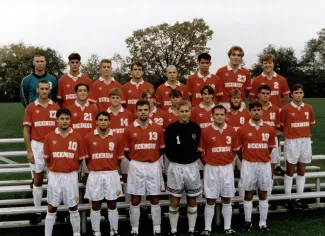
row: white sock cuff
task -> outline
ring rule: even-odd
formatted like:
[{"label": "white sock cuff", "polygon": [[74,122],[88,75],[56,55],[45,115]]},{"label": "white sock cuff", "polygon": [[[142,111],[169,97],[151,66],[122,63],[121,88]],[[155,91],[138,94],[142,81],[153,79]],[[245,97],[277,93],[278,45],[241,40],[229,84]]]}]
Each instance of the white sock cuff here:
[{"label": "white sock cuff", "polygon": [[187,207],[187,211],[194,214],[197,213],[197,207]]},{"label": "white sock cuff", "polygon": [[116,212],[117,211],[117,207],[116,209],[108,209],[108,212]]},{"label": "white sock cuff", "polygon": [[231,203],[227,204],[223,203],[222,204],[223,209],[225,206],[226,208],[231,207]]},{"label": "white sock cuff", "polygon": [[69,210],[70,215],[73,216],[79,215],[79,211],[78,210],[74,211],[71,211]]},{"label": "white sock cuff", "polygon": [[154,208],[159,208],[160,206],[159,202],[158,204],[153,205],[155,204],[151,204],[151,207]]},{"label": "white sock cuff", "polygon": [[94,214],[99,213],[100,213],[100,210],[95,210],[91,209],[91,213],[96,213]]},{"label": "white sock cuff", "polygon": [[245,205],[251,205],[252,203],[252,201],[248,201],[244,200],[243,203]]},{"label": "white sock cuff", "polygon": [[47,215],[53,217],[55,217],[56,216],[57,212],[53,213],[51,213],[47,211]]},{"label": "white sock cuff", "polygon": [[297,175],[296,178],[298,181],[301,180],[305,180],[305,176],[306,175],[302,176]]},{"label": "white sock cuff", "polygon": [[215,208],[215,204],[211,205],[210,206],[207,202],[205,206],[208,208],[213,208],[214,209]]},{"label": "white sock cuff", "polygon": [[42,186],[37,186],[33,185],[33,189],[38,190],[38,189],[42,189]]},{"label": "white sock cuff", "polygon": [[291,176],[289,176],[285,174],[284,178],[285,176],[285,179],[293,179],[293,177]]},{"label": "white sock cuff", "polygon": [[259,206],[269,207],[268,206],[268,200],[259,200]]},{"label": "white sock cuff", "polygon": [[136,206],[135,206],[131,204],[130,203],[130,208],[139,208],[140,206],[140,204]]}]

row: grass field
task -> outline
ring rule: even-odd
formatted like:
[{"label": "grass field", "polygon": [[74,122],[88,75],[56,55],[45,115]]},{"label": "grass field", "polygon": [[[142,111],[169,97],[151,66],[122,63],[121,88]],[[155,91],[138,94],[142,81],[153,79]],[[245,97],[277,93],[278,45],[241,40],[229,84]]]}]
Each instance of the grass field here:
[{"label": "grass field", "polygon": [[[325,209],[321,208],[322,209],[312,210],[305,212],[299,212],[272,214],[269,215],[268,224],[272,231],[269,235],[283,235],[302,236],[311,235],[316,236],[325,235],[325,225],[324,223]],[[0,109],[2,112],[2,118],[0,121],[0,138],[20,138],[23,136],[22,131],[22,126],[24,109],[20,103],[0,103]],[[325,108],[324,110],[325,99],[311,98],[304,101],[313,106],[316,119],[316,125],[312,128],[313,154],[325,154],[325,147],[324,143],[325,137]],[[25,229],[13,229],[3,230],[0,234],[5,236],[32,235],[43,235],[43,227],[36,227]],[[24,150],[24,144],[0,145],[0,151],[13,151]],[[23,179],[30,178],[30,174],[13,174],[11,175],[0,175],[0,180],[19,179]],[[54,236],[58,235],[62,236],[71,235],[70,226],[61,226],[60,228],[56,227],[54,231]],[[151,235],[151,221],[142,221],[140,227],[143,230],[141,235]],[[233,225],[234,229],[240,231],[243,220],[243,215],[233,216]],[[129,222],[121,222],[120,226],[122,235],[127,235],[129,228]],[[187,223],[185,219],[181,219],[179,225],[183,232],[186,232]],[[169,223],[166,218],[162,223],[163,231],[167,232],[169,228]],[[325,161],[314,161],[312,165],[318,165],[325,171]],[[199,229],[204,229],[204,222],[203,218],[199,218],[197,224]],[[12,160],[18,162],[26,162],[26,157],[13,157]],[[258,224],[258,216],[254,215],[253,222],[255,226]],[[250,235],[255,236],[260,235],[258,231],[254,230]],[[102,225],[104,231],[108,236],[108,228]],[[14,197],[27,197],[15,193]],[[221,229],[217,228],[218,233],[213,235],[220,235]],[[7,195],[0,195],[0,199],[9,196]],[[87,227],[90,229],[90,225]]]}]

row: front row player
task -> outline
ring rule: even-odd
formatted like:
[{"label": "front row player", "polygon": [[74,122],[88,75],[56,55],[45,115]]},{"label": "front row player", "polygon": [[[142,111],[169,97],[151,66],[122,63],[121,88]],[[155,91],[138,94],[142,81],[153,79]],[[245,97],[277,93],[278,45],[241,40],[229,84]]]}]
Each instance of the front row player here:
[{"label": "front row player", "polygon": [[232,163],[238,149],[238,143],[237,134],[234,128],[225,123],[226,117],[226,108],[221,105],[217,105],[212,110],[213,124],[207,128],[203,130],[200,142],[199,151],[202,152],[202,162],[205,163],[204,172],[204,192],[207,199],[204,215],[205,221],[205,229],[201,235],[211,235],[211,226],[214,215],[216,201],[221,195],[222,207],[222,213],[224,220],[224,233],[228,235],[236,233],[231,228],[232,210],[231,199],[234,195],[235,191],[233,169]]},{"label": "front row player", "polygon": [[275,129],[267,124],[261,119],[263,112],[262,106],[259,102],[249,103],[249,109],[251,113],[251,118],[248,123],[238,129],[238,141],[242,151],[239,154],[242,158],[241,176],[239,186],[245,191],[244,204],[245,224],[242,232],[250,232],[252,228],[251,218],[252,214],[252,201],[254,193],[258,188],[259,206],[260,217],[259,226],[260,232],[266,232],[270,231],[266,224],[268,209],[267,192],[272,186],[272,174],[270,160],[270,154],[276,146],[276,133]]},{"label": "front row player", "polygon": [[70,127],[71,113],[67,108],[60,108],[56,113],[58,127],[52,132],[45,137],[44,148],[44,157],[49,170],[48,175],[48,187],[47,192],[48,210],[45,221],[45,236],[51,236],[56,217],[57,208],[62,201],[69,208],[70,220],[73,230],[73,236],[80,236],[80,216],[78,210],[79,195],[78,180],[78,169],[79,171],[81,161],[85,158],[84,146],[82,141],[82,137]]},{"label": "front row player", "polygon": [[97,114],[96,119],[97,128],[92,132],[86,135],[85,140],[85,144],[87,160],[87,165],[90,172],[87,182],[85,198],[91,199],[92,207],[90,217],[94,236],[100,236],[100,219],[101,201],[106,198],[108,209],[108,217],[110,225],[110,236],[118,236],[118,212],[116,206],[116,199],[121,195],[122,189],[118,172],[119,164],[119,160],[124,158],[124,154],[123,145],[120,134],[113,133],[113,130],[108,128],[110,121],[110,115],[106,112],[101,112]]},{"label": "front row player", "polygon": [[170,162],[167,172],[167,190],[170,195],[170,200],[169,215],[171,230],[170,235],[177,235],[177,227],[179,212],[179,204],[183,193],[185,189],[187,196],[187,213],[189,228],[188,236],[196,235],[195,228],[197,213],[196,197],[202,193],[198,161],[199,155],[198,148],[201,132],[200,126],[192,121],[190,121],[191,105],[189,101],[181,101],[178,106],[179,116],[179,120],[169,125],[165,131],[165,140],[166,146],[165,153]]},{"label": "front row player", "polygon": [[154,235],[161,235],[161,208],[159,202],[159,196],[163,182],[161,166],[158,160],[161,155],[161,149],[165,148],[163,129],[159,125],[152,122],[149,118],[150,105],[147,100],[139,100],[136,104],[137,119],[129,126],[125,129],[123,138],[124,140],[124,146],[125,156],[130,160],[127,183],[127,192],[131,194],[130,217],[130,223],[132,227],[131,235],[136,236],[140,233],[138,231],[139,225],[141,196],[150,194],[151,212],[153,223],[153,231]]}]

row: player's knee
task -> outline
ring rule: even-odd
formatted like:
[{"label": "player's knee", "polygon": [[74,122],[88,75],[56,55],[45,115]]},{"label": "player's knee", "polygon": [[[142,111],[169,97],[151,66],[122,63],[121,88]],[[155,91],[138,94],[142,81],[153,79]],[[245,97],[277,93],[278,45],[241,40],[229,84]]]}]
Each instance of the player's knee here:
[{"label": "player's knee", "polygon": [[131,205],[134,206],[138,206],[140,204],[141,200],[141,196],[136,196],[132,195],[131,198]]},{"label": "player's knee", "polygon": [[221,197],[222,203],[225,204],[230,204],[231,202],[231,198],[225,197]]},{"label": "player's knee", "polygon": [[188,207],[196,207],[197,203],[196,202],[196,197],[187,197],[187,203]]},{"label": "player's knee", "polygon": [[57,207],[53,207],[53,206],[49,204],[48,207],[48,212],[51,213],[56,213],[57,209]]},{"label": "player's knee", "polygon": [[159,196],[151,196],[150,201],[152,205],[156,205],[159,204]]},{"label": "player's knee", "polygon": [[34,178],[34,185],[37,187],[39,187],[43,185],[43,172],[39,173],[35,173]]},{"label": "player's knee", "polygon": [[99,201],[92,201],[92,210],[97,211],[99,211],[101,208],[101,202]]},{"label": "player's knee", "polygon": [[267,198],[267,191],[264,191],[258,190],[258,194],[259,200],[266,200]]},{"label": "player's knee", "polygon": [[77,211],[78,209],[78,205],[77,205],[73,207],[71,207],[70,206],[69,211]]},{"label": "player's knee", "polygon": [[116,208],[116,201],[107,201],[107,205],[109,210],[115,210]]}]

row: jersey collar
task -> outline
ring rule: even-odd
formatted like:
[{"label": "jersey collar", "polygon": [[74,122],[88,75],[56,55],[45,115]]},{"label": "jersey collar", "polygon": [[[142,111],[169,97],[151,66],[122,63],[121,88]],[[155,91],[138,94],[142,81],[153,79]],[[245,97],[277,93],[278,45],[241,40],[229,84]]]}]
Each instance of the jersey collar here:
[{"label": "jersey collar", "polygon": [[[236,114],[239,112],[243,112],[243,109],[245,108],[241,107],[240,106],[240,110],[239,108]],[[231,113],[231,108],[230,108],[226,111],[229,113]]]},{"label": "jersey collar", "polygon": [[[137,118],[133,123],[134,127],[138,127],[141,125],[137,122]],[[149,125],[152,125],[152,121],[153,120],[149,119]]]},{"label": "jersey collar", "polygon": [[[123,106],[121,106],[118,112],[123,112],[124,110]],[[107,110],[108,113],[112,113],[111,107],[110,106]]]},{"label": "jersey collar", "polygon": [[[57,134],[60,134],[58,127],[55,129],[55,133]],[[73,129],[71,127],[69,133],[69,134],[73,133]]]},{"label": "jersey collar", "polygon": [[76,76],[71,75],[68,71],[67,75],[69,75],[67,76],[73,79],[76,78],[80,78],[83,74],[81,72]]},{"label": "jersey collar", "polygon": [[211,78],[212,74],[210,72],[207,76],[203,76],[199,71],[197,74],[199,78]]},{"label": "jersey collar", "polygon": [[[228,63],[227,68],[227,70],[230,71],[234,70],[233,69]],[[240,66],[239,65],[238,70],[241,70],[242,67]]]},{"label": "jersey collar", "polygon": [[134,82],[132,78],[130,81],[130,83],[133,85],[138,86],[144,84],[144,80],[143,79],[138,83]]},{"label": "jersey collar", "polygon": [[[261,75],[261,76],[265,78],[267,78],[267,77],[264,73],[263,71]],[[275,71],[274,74],[272,76],[273,78],[277,77],[277,73]]]},{"label": "jersey collar", "polygon": [[[38,99],[35,100],[35,105],[37,106],[41,104],[39,102]],[[48,104],[53,105],[53,102],[50,98]]]},{"label": "jersey collar", "polygon": [[303,107],[304,107],[305,104],[302,102],[302,104],[300,106],[296,105],[293,101],[290,103],[294,108]]},{"label": "jersey collar", "polygon": [[[204,106],[203,103],[200,103],[199,106],[201,108],[206,109],[207,107]],[[210,109],[212,109],[215,105],[213,102],[212,105],[208,108]]]},{"label": "jersey collar", "polygon": [[272,103],[270,102],[269,101],[269,106],[265,107],[267,108],[262,107],[263,110],[265,111],[272,107]]},{"label": "jersey collar", "polygon": [[[110,128],[109,132],[105,137],[105,138],[109,136],[113,136],[113,130],[111,129]],[[99,133],[97,129],[97,127],[94,131],[94,135],[99,135]]]},{"label": "jersey collar", "polygon": [[[167,81],[163,84],[167,87],[171,87],[169,83]],[[178,88],[180,86],[180,82],[178,81],[176,85]]]},{"label": "jersey collar", "polygon": [[214,130],[219,131],[221,132],[227,128],[227,124],[225,122],[224,125],[222,128],[217,127],[214,123],[210,126],[214,129]]},{"label": "jersey collar", "polygon": [[257,125],[251,121],[251,120],[250,118],[249,123],[250,125],[254,127],[264,126],[263,125],[264,123],[262,119],[259,125]]},{"label": "jersey collar", "polygon": [[[76,107],[81,107],[81,106],[77,101],[76,99],[74,102],[74,103]],[[89,103],[88,100],[84,106],[87,107],[89,106]]]}]

